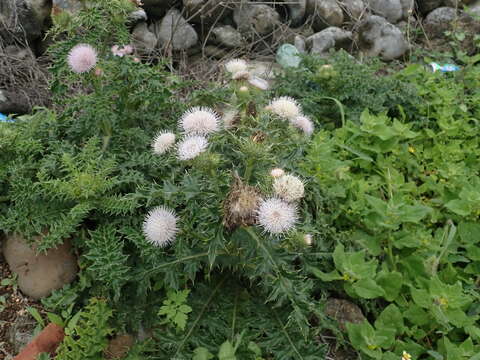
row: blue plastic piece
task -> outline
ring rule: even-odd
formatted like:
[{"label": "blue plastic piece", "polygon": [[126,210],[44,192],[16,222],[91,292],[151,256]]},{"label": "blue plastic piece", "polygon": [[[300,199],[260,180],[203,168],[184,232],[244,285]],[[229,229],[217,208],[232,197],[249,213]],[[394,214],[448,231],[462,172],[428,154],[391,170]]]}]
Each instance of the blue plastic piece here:
[{"label": "blue plastic piece", "polygon": [[452,64],[447,64],[441,65],[437,63],[433,62],[429,64],[431,65],[432,71],[434,72],[438,71],[443,72],[450,72],[459,71],[460,69],[460,67],[456,65]]},{"label": "blue plastic piece", "polygon": [[14,122],[14,120],[10,118],[6,115],[2,113],[0,113],[0,122]]}]

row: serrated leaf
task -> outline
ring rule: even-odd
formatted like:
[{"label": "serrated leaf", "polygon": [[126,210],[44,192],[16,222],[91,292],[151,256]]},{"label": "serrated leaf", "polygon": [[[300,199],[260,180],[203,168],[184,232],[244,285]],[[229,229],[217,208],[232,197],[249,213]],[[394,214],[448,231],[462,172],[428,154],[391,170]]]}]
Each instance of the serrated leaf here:
[{"label": "serrated leaf", "polygon": [[363,298],[368,299],[372,299],[383,296],[385,295],[385,291],[372,279],[361,279],[353,284],[352,286],[357,295]]}]

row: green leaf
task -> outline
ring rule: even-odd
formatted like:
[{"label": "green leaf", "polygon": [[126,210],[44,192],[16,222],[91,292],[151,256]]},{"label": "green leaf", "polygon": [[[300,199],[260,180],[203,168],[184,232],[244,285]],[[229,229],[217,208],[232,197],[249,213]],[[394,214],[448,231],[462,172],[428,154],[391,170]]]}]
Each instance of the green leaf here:
[{"label": "green leaf", "polygon": [[377,284],[382,287],[385,293],[384,298],[389,301],[394,301],[397,297],[403,284],[403,277],[401,273],[397,272],[389,272],[383,271],[379,273],[376,279]]},{"label": "green leaf", "polygon": [[377,330],[384,328],[388,328],[393,329],[399,334],[403,333],[404,325],[403,316],[398,307],[394,304],[389,304],[391,305],[387,306],[377,318],[375,322],[375,326]]},{"label": "green leaf", "polygon": [[480,240],[480,223],[464,222],[462,222],[458,224],[458,233],[461,240],[464,244],[469,245],[477,244]]},{"label": "green leaf", "polygon": [[235,351],[233,345],[227,339],[220,347],[218,355],[219,360],[236,360]]},{"label": "green leaf", "polygon": [[403,313],[404,317],[409,320],[412,324],[420,326],[426,325],[431,319],[427,312],[417,305],[413,304],[410,304],[407,309]]},{"label": "green leaf", "polygon": [[368,299],[372,299],[383,296],[385,295],[385,291],[379,286],[377,284],[373,279],[361,279],[353,284],[352,286],[357,295],[363,298]]},{"label": "green leaf", "polygon": [[446,203],[445,206],[446,208],[455,213],[462,216],[466,216],[470,215],[471,211],[470,201],[459,199],[455,199],[457,200],[452,200]]},{"label": "green leaf", "polygon": [[333,270],[333,271],[329,273],[325,273],[316,268],[310,266],[308,269],[309,269],[312,274],[323,281],[328,282],[338,280],[342,280],[343,278],[338,272],[337,270]]},{"label": "green leaf", "polygon": [[36,308],[32,307],[27,307],[27,310],[38,323],[39,324],[43,327],[45,326],[45,322],[44,320]]},{"label": "green leaf", "polygon": [[433,302],[428,291],[424,289],[420,289],[412,288],[410,291],[415,304],[423,308],[428,309],[431,307]]},{"label": "green leaf", "polygon": [[55,324],[63,327],[64,326],[64,322],[62,318],[59,316],[53,313],[47,313],[47,318],[48,316],[49,321]]},{"label": "green leaf", "polygon": [[207,349],[203,347],[199,347],[195,349],[193,353],[194,355],[192,359],[193,360],[209,360],[214,358],[214,355],[209,352],[208,349]]}]

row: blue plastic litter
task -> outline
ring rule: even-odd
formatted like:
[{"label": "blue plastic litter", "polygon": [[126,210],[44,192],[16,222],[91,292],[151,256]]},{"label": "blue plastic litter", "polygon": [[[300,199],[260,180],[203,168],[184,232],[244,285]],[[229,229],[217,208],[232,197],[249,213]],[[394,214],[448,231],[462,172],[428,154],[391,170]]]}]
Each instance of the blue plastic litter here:
[{"label": "blue plastic litter", "polygon": [[460,67],[456,65],[452,64],[447,64],[441,65],[437,63],[433,62],[429,64],[431,65],[432,71],[434,72],[438,71],[443,72],[450,72],[459,71],[460,69]]},{"label": "blue plastic litter", "polygon": [[2,113],[0,113],[0,122],[13,122],[14,120],[10,118],[6,115]]}]

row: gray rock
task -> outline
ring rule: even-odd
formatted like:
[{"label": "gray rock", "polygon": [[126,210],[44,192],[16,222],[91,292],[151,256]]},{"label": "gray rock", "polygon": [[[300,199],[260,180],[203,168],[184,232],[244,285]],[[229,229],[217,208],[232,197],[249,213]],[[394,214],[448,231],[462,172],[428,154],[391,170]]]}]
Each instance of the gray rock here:
[{"label": "gray rock", "polygon": [[409,48],[404,36],[400,29],[390,23],[385,19],[383,17],[372,15],[362,22],[358,30],[359,49],[367,56],[379,56],[383,60],[392,60],[401,57]]},{"label": "gray rock", "polygon": [[417,1],[418,8],[419,10],[422,14],[426,14],[435,9],[439,7],[443,6],[444,0],[420,0],[422,1]]},{"label": "gray rock", "polygon": [[197,44],[198,40],[198,35],[194,29],[182,16],[178,10],[173,9],[168,11],[164,18],[160,21],[153,24],[153,29],[158,39],[158,43],[157,46],[162,47],[170,47],[174,50],[185,50],[190,48]]},{"label": "gray rock", "polygon": [[371,10],[376,14],[383,17],[391,23],[395,23],[399,21],[403,16],[403,9],[400,0],[368,0],[368,5]]},{"label": "gray rock", "polygon": [[361,310],[357,305],[347,300],[332,298],[328,298],[327,301],[324,312],[328,316],[334,319],[339,323],[339,327],[345,331],[347,323],[361,323],[366,320],[366,319]]},{"label": "gray rock", "polygon": [[66,241],[55,249],[51,249],[44,253],[36,255],[36,247],[34,243],[31,248],[25,239],[18,235],[12,235],[7,237],[3,247],[4,257],[12,272],[18,274],[18,285],[22,293],[35,299],[39,299],[49,295],[52,291],[60,288],[74,280],[78,270],[76,258],[73,254],[70,242]]},{"label": "gray rock", "polygon": [[14,43],[18,38],[23,39],[24,37],[30,42],[41,37],[43,33],[48,27],[50,20],[50,15],[52,8],[52,0],[0,0],[0,41],[7,43]]},{"label": "gray rock", "polygon": [[234,10],[233,18],[238,30],[243,34],[251,36],[256,34],[261,35],[265,35],[272,32],[280,21],[280,16],[276,10],[269,6],[264,4],[240,3]]},{"label": "gray rock", "polygon": [[304,20],[306,14],[307,0],[287,0],[285,5],[288,9],[289,20],[292,27],[297,27],[303,24],[303,20]]},{"label": "gray rock", "polygon": [[304,37],[300,35],[296,35],[294,39],[294,45],[301,54],[307,53],[306,52],[306,41]]},{"label": "gray rock", "polygon": [[343,48],[346,49],[350,47],[352,43],[352,33],[337,27],[329,27],[307,38],[306,42],[307,46],[310,50],[310,54],[318,54],[321,56],[327,56],[330,49],[334,48],[337,49]]},{"label": "gray rock", "polygon": [[53,0],[53,7],[54,5],[56,11],[60,11],[58,10],[64,11],[70,14],[74,15],[78,13],[84,7],[85,3],[78,0]]},{"label": "gray rock", "polygon": [[340,0],[340,2],[339,3],[344,12],[345,18],[346,18],[352,21],[356,21],[360,19],[361,16],[365,13],[366,7],[365,3],[361,0]]},{"label": "gray rock", "polygon": [[337,2],[336,0],[307,0],[307,13],[311,16],[313,21],[312,26],[315,31],[319,31],[329,26],[341,26],[344,20],[343,10]]},{"label": "gray rock", "polygon": [[136,50],[143,54],[148,54],[154,51],[157,45],[158,40],[155,34],[149,30],[145,22],[140,22],[142,23],[137,24],[134,29],[132,33],[132,38],[134,46]]},{"label": "gray rock", "polygon": [[15,353],[18,354],[20,350],[30,343],[34,336],[33,333],[36,326],[36,321],[27,313],[17,315],[14,321],[8,330],[8,340],[13,346]]},{"label": "gray rock", "polygon": [[143,7],[149,16],[150,17],[159,18],[163,17],[166,13],[173,5],[175,1],[176,0],[143,0]]},{"label": "gray rock", "polygon": [[463,9],[464,6],[470,6],[474,4],[476,2],[473,0],[444,0],[444,4],[443,5],[447,7],[452,7],[460,9]]},{"label": "gray rock", "polygon": [[229,9],[231,5],[229,5],[230,0],[183,0],[184,8],[186,12],[186,18],[191,22],[202,24],[211,24],[216,23],[221,20],[225,17],[231,13]]},{"label": "gray rock", "polygon": [[427,34],[430,38],[441,38],[444,36],[444,32],[448,30],[452,27],[452,22],[456,20],[460,16],[454,8],[446,7],[441,7],[430,12],[427,16],[424,21],[424,27]]},{"label": "gray rock", "polygon": [[6,114],[15,114],[20,115],[28,113],[31,109],[31,105],[29,100],[27,96],[22,92],[18,90],[8,89],[0,89],[0,112]]},{"label": "gray rock", "polygon": [[219,26],[212,29],[212,41],[217,44],[221,45],[227,48],[241,48],[244,44],[244,39],[240,32],[236,30],[236,29],[229,25]]}]

